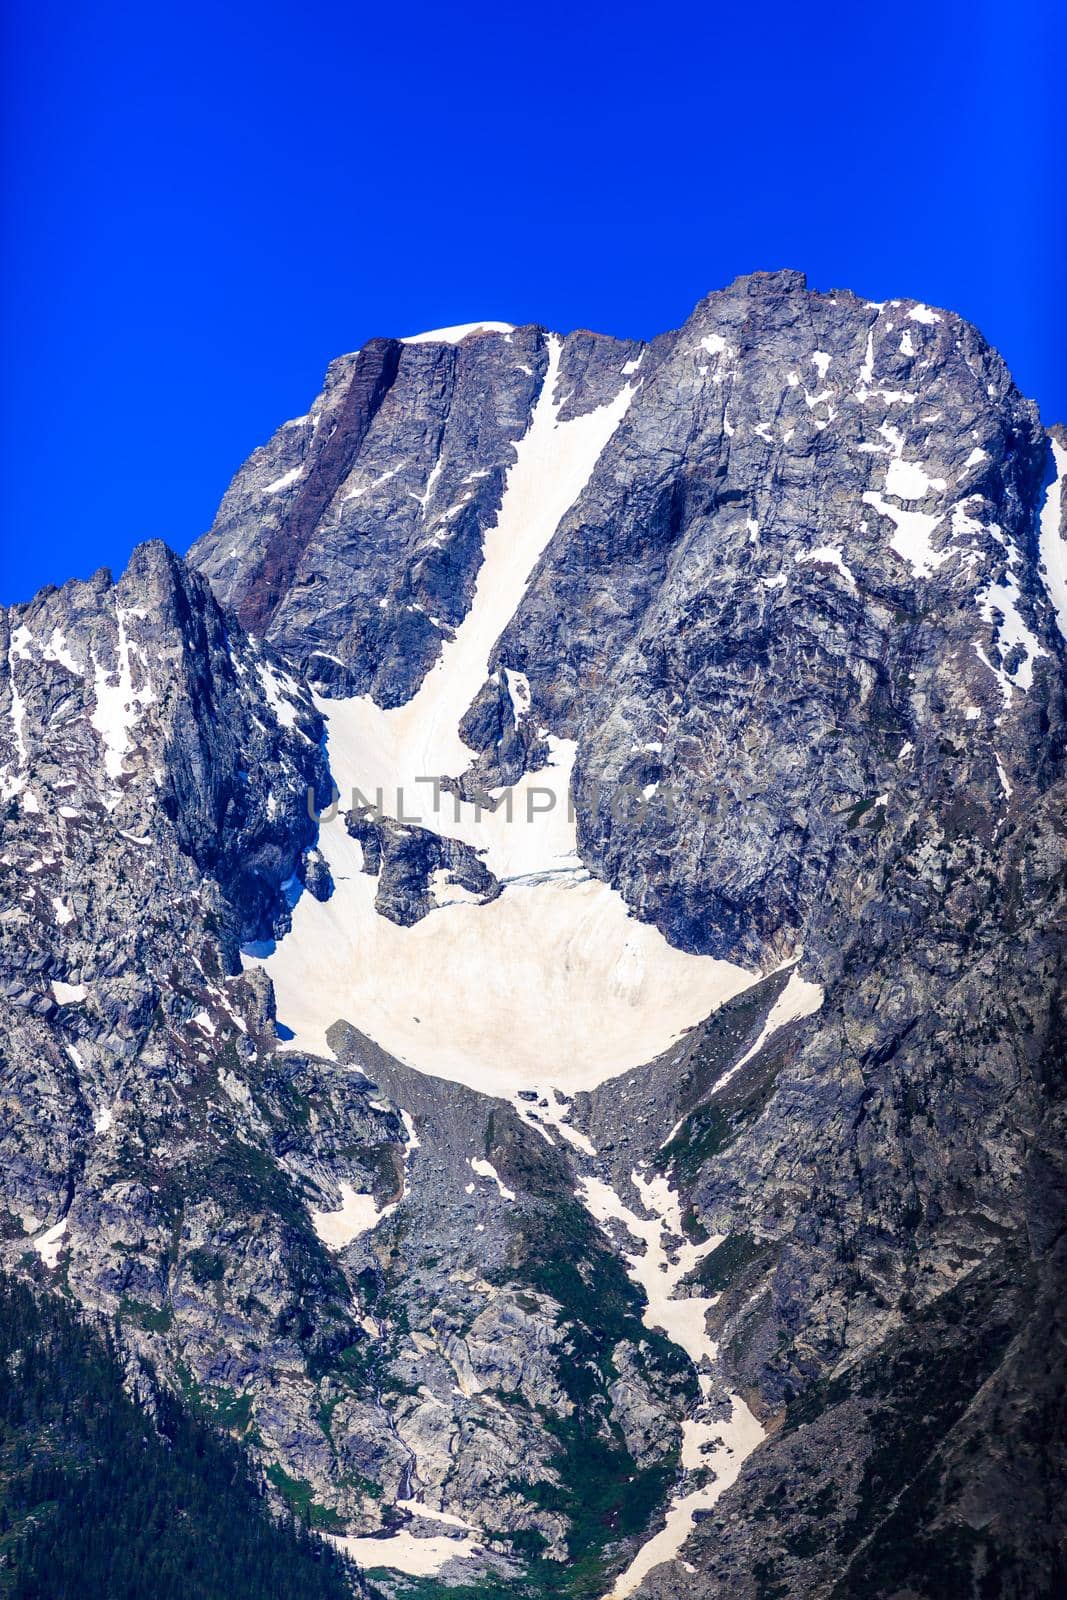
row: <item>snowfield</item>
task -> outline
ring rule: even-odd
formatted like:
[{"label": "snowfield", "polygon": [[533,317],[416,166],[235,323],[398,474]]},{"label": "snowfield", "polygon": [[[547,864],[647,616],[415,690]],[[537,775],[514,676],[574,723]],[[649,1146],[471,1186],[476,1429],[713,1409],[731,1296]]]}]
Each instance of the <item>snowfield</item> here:
[{"label": "snowfield", "polygon": [[328,721],[331,768],[345,810],[355,788],[389,815],[421,816],[435,831],[474,846],[506,888],[487,905],[438,892],[438,906],[412,927],[402,928],[375,911],[376,880],[363,872],[362,847],[348,836],[341,817],[322,823],[319,844],[335,882],[334,894],[322,904],[305,893],[294,909],[291,931],[264,961],[275,987],[279,1020],[294,1033],[293,1047],[326,1054],[326,1031],[343,1017],[408,1066],[507,1098],[523,1087],[552,1083],[569,1092],[590,1088],[652,1058],[756,978],[737,965],[676,950],[653,926],[634,920],[621,896],[582,867],[567,801],[576,746],[550,738],[551,765],[521,780],[492,813],[443,795],[436,816],[429,779],[463,775],[474,756],[457,731],[463,716],[486,680],[493,647],[522,600],[535,566],[623,417],[635,391],[629,382],[600,409],[561,423],[555,393],[562,345],[551,338],[547,376],[508,474],[496,525],[486,532],[483,560],[468,614],[411,701],[386,711],[367,697],[317,703]]},{"label": "snowfield", "polygon": [[379,1568],[403,1572],[412,1576],[436,1576],[453,1560],[466,1559],[478,1553],[481,1547],[473,1538],[455,1539],[447,1536],[419,1537],[404,1529],[391,1535],[369,1536],[330,1536],[331,1543],[355,1560],[365,1572]]}]

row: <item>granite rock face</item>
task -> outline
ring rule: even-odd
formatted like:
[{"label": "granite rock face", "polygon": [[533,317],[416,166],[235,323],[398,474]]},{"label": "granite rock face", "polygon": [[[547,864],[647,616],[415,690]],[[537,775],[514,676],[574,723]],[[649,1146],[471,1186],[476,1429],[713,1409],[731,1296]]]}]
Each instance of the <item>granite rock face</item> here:
[{"label": "granite rock face", "polygon": [[[188,561],[144,545],[122,579],[66,585],[0,617],[0,764],[5,802],[0,960],[8,1265],[118,1315],[131,1350],[248,1443],[281,1494],[303,1501],[371,1567],[403,1568],[396,1530],[450,1541],[442,1576],[495,1593],[732,1596],[1043,1596],[1065,1577],[1063,1267],[1067,749],[1067,454],[977,331],[947,310],[809,291],[799,273],[744,277],[651,344],[527,327],[375,341],[331,364],[322,395],[243,466]],[[509,1015],[484,1018],[477,1071],[456,1073],[443,1038],[417,1039],[455,971],[458,1025],[479,997],[459,976],[476,949],[492,995],[555,989],[532,952],[549,947],[580,976],[590,943],[610,946],[612,905],[658,943],[627,944],[588,1007],[633,1004],[636,1024],[677,997],[649,948],[742,972],[716,1007],[655,1051],[578,1073],[593,1027],[557,1017],[536,1072],[507,1067],[530,1054]],[[573,838],[542,855],[500,846],[493,818],[568,770]],[[448,718],[463,759],[432,775],[442,808],[416,817],[373,789],[404,743],[431,764]],[[323,1010],[319,1047],[286,1025],[297,969]],[[564,925],[556,945],[515,945],[521,917]],[[351,999],[372,963],[373,1013]],[[593,893],[600,921],[566,920]],[[394,1046],[375,1028],[393,1000]]]},{"label": "granite rock face", "polygon": [[[543,331],[529,327],[503,338],[482,334],[454,344],[378,340],[330,365],[323,393],[306,416],[288,423],[240,472],[224,498],[215,525],[190,556],[248,628],[275,640],[312,680],[336,694],[371,693],[384,706],[406,701],[469,606],[486,529],[496,516],[514,443],[523,435],[547,366]],[[571,389],[570,407],[593,408],[615,372],[640,349],[637,345],[580,334],[569,338],[559,382]]]},{"label": "granite rock face", "polygon": [[[391,1195],[403,1170],[404,1128],[395,1113],[372,1109],[365,1087],[295,1058],[278,1061],[272,995],[261,974],[241,974],[240,946],[288,927],[288,887],[314,852],[308,796],[330,792],[318,713],[275,654],[222,614],[205,583],[157,543],[141,547],[117,585],[106,574],[44,593],[3,618],[6,760],[2,945],[3,1152],[10,1255],[61,1282],[85,1306],[119,1313],[135,1345],[169,1362],[171,1378],[208,1410],[234,1402],[262,1372],[272,1392],[292,1386],[288,1373],[360,1336],[336,1266],[312,1228],[308,1204],[330,1205],[339,1172],[362,1168],[369,1186]],[[292,1395],[257,1424],[266,1442],[277,1425],[288,1438],[301,1402]]]}]

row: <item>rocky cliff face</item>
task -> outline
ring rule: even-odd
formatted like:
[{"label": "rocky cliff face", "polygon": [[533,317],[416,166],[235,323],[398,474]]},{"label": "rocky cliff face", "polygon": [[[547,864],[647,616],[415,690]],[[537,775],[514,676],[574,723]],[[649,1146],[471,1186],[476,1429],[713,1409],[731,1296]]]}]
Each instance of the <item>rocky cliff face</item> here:
[{"label": "rocky cliff face", "polygon": [[1045,1595],[1064,1574],[1062,1340],[1067,535],[1060,479],[1067,455],[975,330],[947,311],[809,292],[797,273],[743,278],[651,345],[490,325],[371,345],[332,364],[320,399],[249,459],[187,562],[145,545],[122,580],[66,585],[3,617],[0,716],[8,906],[2,916],[5,1189],[10,1263],[119,1316],[130,1345],[249,1445],[284,1493],[397,1590],[413,1575],[480,1593],[624,1596]]}]

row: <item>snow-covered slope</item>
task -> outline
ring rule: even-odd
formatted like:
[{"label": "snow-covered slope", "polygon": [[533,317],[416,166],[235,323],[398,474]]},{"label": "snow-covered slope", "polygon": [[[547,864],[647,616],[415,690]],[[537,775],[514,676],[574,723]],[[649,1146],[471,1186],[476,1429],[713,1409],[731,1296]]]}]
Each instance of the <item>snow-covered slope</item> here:
[{"label": "snow-covered slope", "polygon": [[318,701],[328,725],[328,754],[343,807],[370,800],[388,817],[411,820],[477,850],[504,890],[485,904],[440,890],[444,902],[409,928],[384,918],[375,907],[376,880],[364,871],[363,850],[337,815],[320,829],[320,846],[336,887],[325,902],[304,894],[294,910],[291,930],[263,963],[274,984],[280,1021],[294,1034],[294,1046],[323,1053],[327,1029],[339,1019],[351,1021],[393,1055],[419,1069],[501,1095],[551,1083],[573,1094],[649,1060],[754,978],[735,964],[677,950],[652,926],[634,919],[620,895],[584,870],[578,851],[571,795],[574,742],[550,739],[550,764],[495,794],[492,808],[460,799],[440,785],[463,776],[477,754],[461,737],[460,724],[489,674],[491,650],[519,607],[534,568],[566,512],[584,488],[634,396],[633,383],[622,383],[610,403],[562,422],[557,387],[561,343],[550,338],[547,374],[507,477],[498,517],[488,533],[469,611],[412,700],[384,710],[369,696]]}]

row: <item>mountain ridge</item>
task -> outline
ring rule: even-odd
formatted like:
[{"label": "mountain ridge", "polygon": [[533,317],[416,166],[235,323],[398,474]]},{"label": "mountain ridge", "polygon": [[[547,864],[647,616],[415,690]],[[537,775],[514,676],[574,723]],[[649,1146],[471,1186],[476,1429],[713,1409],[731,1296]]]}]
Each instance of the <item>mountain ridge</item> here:
[{"label": "mountain ridge", "polygon": [[811,294],[799,273],[742,278],[651,344],[505,325],[452,342],[379,340],[331,364],[322,397],[250,457],[188,561],[141,546],[123,579],[52,588],[0,618],[7,911],[0,923],[9,1266],[118,1316],[127,1344],[242,1440],[278,1485],[304,1483],[321,1523],[394,1593],[455,1583],[520,1594],[803,1596],[1047,1592],[1062,1566],[1063,1529],[1039,1480],[1062,1478],[1055,1436],[1057,1292],[1063,1226],[1065,643],[1055,596],[1064,540],[1060,459],[999,358],[966,322],[918,303]]}]

